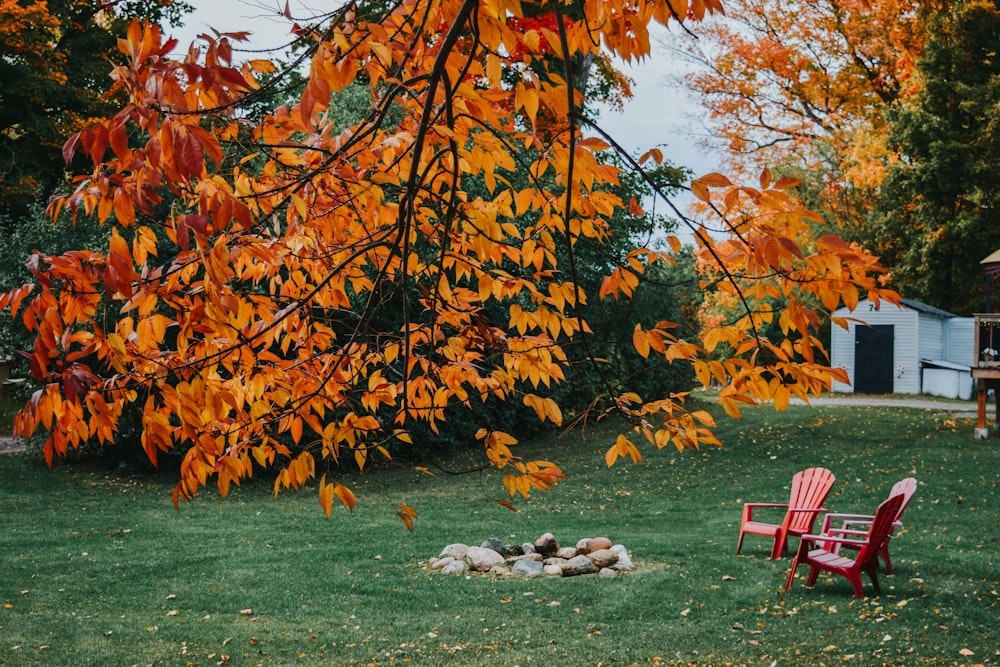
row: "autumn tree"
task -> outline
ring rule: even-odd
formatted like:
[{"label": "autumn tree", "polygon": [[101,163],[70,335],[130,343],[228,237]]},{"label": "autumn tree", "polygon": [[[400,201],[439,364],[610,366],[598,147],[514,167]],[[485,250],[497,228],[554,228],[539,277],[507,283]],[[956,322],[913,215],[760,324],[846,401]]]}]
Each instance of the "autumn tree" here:
[{"label": "autumn tree", "polygon": [[[259,467],[278,467],[275,489],[300,487],[317,475],[320,502],[328,514],[335,498],[352,507],[355,495],[333,475],[344,460],[361,467],[412,441],[415,423],[435,433],[450,406],[514,400],[532,409],[541,422],[562,423],[562,408],[546,390],[562,380],[571,354],[599,361],[588,350],[593,331],[582,310],[586,304],[632,298],[641,278],[672,258],[668,252],[641,244],[614,252],[596,292],[579,278],[583,241],[608,241],[612,220],[624,207],[640,217],[642,204],[618,197],[621,170],[596,155],[615,146],[584,112],[577,62],[610,54],[627,59],[649,55],[649,22],[696,21],[721,8],[714,3],[589,1],[575,14],[562,5],[483,0],[405,0],[374,16],[346,6],[296,31],[310,37],[307,84],[293,102],[258,117],[240,113],[286,75],[267,59],[234,62],[233,36],[217,35],[177,60],[156,25],[134,23],[121,45],[126,61],[113,71],[117,91],[130,100],[118,113],[71,136],[65,157],[83,156],[96,166],[51,212],[96,217],[111,227],[106,249],[31,256],[32,283],[3,294],[0,303],[35,335],[30,370],[41,385],[15,420],[18,434],[45,430],[48,460],[86,442],[110,443],[126,408],[141,412],[141,444],[151,461],[174,449],[184,453],[174,501],[191,497],[212,478],[223,494]],[[844,373],[827,367],[815,326],[843,300],[897,298],[875,284],[879,266],[870,254],[831,236],[814,237],[808,223],[817,218],[789,195],[796,182],[764,172],[749,186],[712,173],[689,185],[732,236],[721,242],[701,235],[702,278],[745,306],[740,315],[682,339],[668,320],[632,325],[630,343],[639,357],[688,362],[704,384],[714,377],[723,385],[719,400],[730,413],[766,399],[783,408],[790,397],[814,395]],[[641,458],[641,444],[682,449],[715,442],[708,413],[685,410],[684,393],[645,396],[608,385],[605,409],[623,417],[628,428],[607,452],[606,461]],[[484,460],[502,470],[509,496],[547,488],[563,475],[556,462],[523,460],[502,424],[488,424],[469,434],[483,446]],[[352,83],[367,86],[372,104],[364,117],[339,130],[330,101]],[[554,13],[554,24],[514,30],[515,19],[539,15],[539,5]],[[625,165],[650,168],[663,158],[653,150],[637,159],[621,154]],[[780,313],[750,306],[774,294],[783,297]],[[763,338],[760,327],[777,321],[780,338]],[[387,309],[398,309],[395,327],[381,326]],[[414,510],[401,504],[398,515],[411,526]],[[664,185],[649,177],[650,188],[664,194]],[[665,247],[679,249],[677,237],[668,235]]]},{"label": "autumn tree", "polygon": [[118,40],[134,17],[156,22],[178,23],[190,5],[169,0],[60,0],[34,1],[0,0],[0,210],[18,219],[30,214],[32,204],[40,198],[46,198],[57,185],[65,183],[66,166],[61,149],[67,137],[95,120],[112,115],[126,99],[107,95],[112,82],[108,77],[111,60],[116,57]]},{"label": "autumn tree", "polygon": [[885,143],[889,114],[917,87],[913,79],[915,62],[923,51],[928,17],[939,10],[938,3],[897,0],[876,3],[854,0],[780,3],[769,0],[737,0],[727,5],[727,19],[714,19],[697,28],[698,40],[680,40],[677,46],[695,66],[683,83],[706,109],[707,141],[725,155],[733,168],[754,174],[764,166],[780,165],[783,173],[807,175],[811,201],[824,216],[854,238],[870,240],[866,228],[867,217],[892,156]]},{"label": "autumn tree", "polygon": [[921,84],[911,103],[897,112],[892,120],[889,143],[900,155],[889,171],[874,219],[878,250],[893,269],[899,285],[907,295],[966,316],[983,308],[984,277],[980,261],[1000,246],[1000,227],[996,224],[1000,203],[1000,174],[996,168],[1000,155],[1000,63],[997,58],[997,46],[1000,42],[1000,10],[993,1],[957,3],[951,12],[935,17],[929,27],[930,39],[917,67]]}]

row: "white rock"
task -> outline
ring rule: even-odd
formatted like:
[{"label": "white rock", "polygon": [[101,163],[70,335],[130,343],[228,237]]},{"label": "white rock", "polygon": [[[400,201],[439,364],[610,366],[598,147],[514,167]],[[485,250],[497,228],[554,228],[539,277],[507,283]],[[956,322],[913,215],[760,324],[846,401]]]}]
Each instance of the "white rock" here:
[{"label": "white rock", "polygon": [[459,543],[455,543],[446,546],[439,555],[439,557],[452,557],[459,560],[464,559],[466,556],[469,548],[467,545]]},{"label": "white rock", "polygon": [[476,547],[469,547],[466,555],[466,559],[474,570],[483,572],[487,572],[494,566],[503,564],[504,558],[499,554],[491,549]]},{"label": "white rock", "polygon": [[429,567],[433,570],[438,570],[442,569],[456,560],[451,556],[432,560]]},{"label": "white rock", "polygon": [[468,567],[465,561],[461,560],[454,560],[440,570],[442,574],[461,574],[465,573]]}]

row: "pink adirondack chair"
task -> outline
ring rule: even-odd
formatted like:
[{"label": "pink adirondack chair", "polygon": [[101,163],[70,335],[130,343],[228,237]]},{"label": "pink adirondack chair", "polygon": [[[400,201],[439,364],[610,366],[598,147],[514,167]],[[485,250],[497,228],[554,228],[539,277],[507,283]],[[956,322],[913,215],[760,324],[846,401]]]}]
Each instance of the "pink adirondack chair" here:
[{"label": "pink adirondack chair", "polygon": [[[901,518],[917,487],[917,479],[910,477],[899,481],[892,488],[888,496],[890,498],[899,494],[903,497],[903,501],[890,527],[889,538],[879,547],[878,554],[885,564],[887,573],[891,574],[894,571],[889,553],[889,541],[896,530],[902,527]],[[830,532],[834,524],[839,523],[842,530],[855,529],[859,535],[864,534],[874,517],[870,515],[831,513],[825,515],[823,524],[820,534],[826,534]],[[856,549],[858,546],[848,543],[833,543],[831,551],[838,554],[841,547]]]},{"label": "pink adirondack chair", "polygon": [[[832,529],[827,535],[806,534],[801,537],[798,551],[792,563],[785,590],[790,590],[796,569],[801,564],[810,565],[806,586],[814,586],[820,570],[843,576],[849,580],[857,597],[864,597],[860,572],[867,572],[876,592],[881,592],[877,575],[879,549],[889,537],[893,522],[904,499],[902,495],[897,495],[883,502],[878,508],[863,538],[859,540],[852,530]],[[849,545],[857,547],[857,555],[853,559],[842,556],[830,550],[832,544]]]},{"label": "pink adirondack chair", "polygon": [[[786,552],[789,534],[799,536],[810,531],[818,513],[826,511],[822,506],[835,481],[835,477],[831,471],[820,467],[813,467],[801,471],[793,475],[789,503],[746,503],[743,507],[739,537],[736,553],[740,553],[744,537],[747,533],[761,535],[773,538],[772,558],[779,558]],[[754,520],[754,511],[760,509],[781,509],[785,511],[783,520],[779,523],[766,523]]]}]

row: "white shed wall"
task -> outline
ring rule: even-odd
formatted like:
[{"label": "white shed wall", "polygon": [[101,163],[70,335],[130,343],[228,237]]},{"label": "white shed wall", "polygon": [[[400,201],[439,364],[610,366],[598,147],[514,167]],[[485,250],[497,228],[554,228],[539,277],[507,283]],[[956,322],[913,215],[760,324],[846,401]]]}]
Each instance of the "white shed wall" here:
[{"label": "white shed wall", "polygon": [[[878,311],[869,301],[861,301],[853,312],[841,307],[833,314],[837,317],[853,318],[871,325],[889,325],[894,326],[893,393],[915,394],[922,392],[921,359],[940,360],[971,366],[974,358],[974,323],[972,318],[947,317],[886,303]],[[852,384],[833,383],[832,390],[836,392],[852,392],[855,378],[855,328],[866,325],[850,321],[847,331],[837,326],[832,327],[830,346],[831,365],[845,370]],[[964,394],[966,389],[962,385],[958,394]]]},{"label": "white shed wall", "polygon": [[[894,325],[893,364],[894,376],[893,393],[919,393],[920,379],[918,345],[918,312],[884,302],[878,311],[871,302],[861,301],[853,312],[843,308],[836,310],[834,316],[855,318],[871,325]],[[837,392],[852,392],[855,375],[855,352],[854,348],[855,328],[864,324],[850,322],[846,331],[836,326],[832,327],[831,342],[831,365],[846,369],[851,385],[834,382],[831,390]]]},{"label": "white shed wall", "polygon": [[944,344],[944,354],[942,358],[947,361],[971,367],[975,365],[975,330],[974,317],[957,317],[948,320],[945,330],[946,336]]}]

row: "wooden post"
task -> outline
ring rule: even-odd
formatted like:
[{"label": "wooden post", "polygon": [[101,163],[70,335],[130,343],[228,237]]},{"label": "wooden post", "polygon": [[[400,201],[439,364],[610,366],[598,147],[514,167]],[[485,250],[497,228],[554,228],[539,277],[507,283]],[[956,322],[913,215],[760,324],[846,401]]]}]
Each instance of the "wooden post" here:
[{"label": "wooden post", "polygon": [[989,434],[985,419],[986,407],[987,387],[985,378],[981,377],[977,379],[977,419],[975,431],[975,437],[978,439],[986,439]]}]

